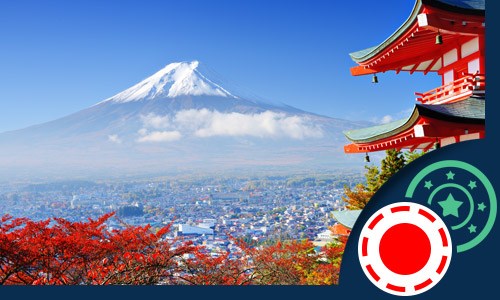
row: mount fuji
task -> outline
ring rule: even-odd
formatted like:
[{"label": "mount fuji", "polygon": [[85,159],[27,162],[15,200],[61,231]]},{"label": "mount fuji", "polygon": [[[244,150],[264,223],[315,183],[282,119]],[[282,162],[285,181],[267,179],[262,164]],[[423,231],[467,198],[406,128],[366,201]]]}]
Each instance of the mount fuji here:
[{"label": "mount fuji", "polygon": [[269,168],[331,166],[354,163],[360,158],[343,155],[342,145],[346,142],[342,132],[365,124],[313,114],[287,105],[250,99],[228,90],[202,74],[199,61],[172,63],[135,85],[86,109],[56,120],[23,129],[0,134],[0,178],[16,176],[44,178],[48,176],[64,177],[73,176],[108,175],[112,176],[196,171],[203,170],[217,171],[264,167]]}]

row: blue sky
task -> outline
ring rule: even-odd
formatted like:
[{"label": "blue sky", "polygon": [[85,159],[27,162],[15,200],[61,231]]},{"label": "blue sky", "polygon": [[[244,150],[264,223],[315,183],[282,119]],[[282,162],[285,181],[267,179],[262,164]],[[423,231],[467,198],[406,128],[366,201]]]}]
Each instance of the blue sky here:
[{"label": "blue sky", "polygon": [[90,106],[127,88],[172,62],[198,60],[229,82],[229,89],[237,85],[265,99],[282,102],[311,112],[344,119],[377,121],[387,116],[401,118],[414,104],[414,92],[426,91],[440,85],[440,78],[435,75],[379,73],[379,85],[372,84],[370,76],[352,77],[348,69],[354,65],[347,53],[379,44],[400,26],[409,15],[415,0],[359,1],[316,0],[206,0],[160,1],[142,0],[106,1],[77,0],[71,1],[36,1],[18,0],[0,2],[0,132],[17,129],[59,118]]}]

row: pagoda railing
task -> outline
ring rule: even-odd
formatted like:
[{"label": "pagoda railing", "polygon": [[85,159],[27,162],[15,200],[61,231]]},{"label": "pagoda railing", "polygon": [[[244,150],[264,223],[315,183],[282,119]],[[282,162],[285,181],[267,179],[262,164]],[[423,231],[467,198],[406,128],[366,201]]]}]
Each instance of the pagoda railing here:
[{"label": "pagoda railing", "polygon": [[474,94],[484,94],[485,88],[485,74],[462,74],[464,76],[459,79],[424,93],[414,93],[418,96],[416,100],[424,104],[439,104],[459,101],[467,98]]}]

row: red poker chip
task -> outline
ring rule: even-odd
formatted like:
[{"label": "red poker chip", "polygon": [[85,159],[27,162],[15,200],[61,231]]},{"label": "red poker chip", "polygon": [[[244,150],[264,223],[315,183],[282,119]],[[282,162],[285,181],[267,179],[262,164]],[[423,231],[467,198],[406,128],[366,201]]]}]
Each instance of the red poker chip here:
[{"label": "red poker chip", "polygon": [[450,263],[452,252],[452,247],[450,235],[444,222],[439,216],[427,207],[415,203],[405,202],[400,202],[383,207],[370,217],[361,232],[358,244],[358,255],[363,271],[372,283],[382,290],[388,293],[401,296],[408,296],[420,294],[432,288],[444,277]]}]

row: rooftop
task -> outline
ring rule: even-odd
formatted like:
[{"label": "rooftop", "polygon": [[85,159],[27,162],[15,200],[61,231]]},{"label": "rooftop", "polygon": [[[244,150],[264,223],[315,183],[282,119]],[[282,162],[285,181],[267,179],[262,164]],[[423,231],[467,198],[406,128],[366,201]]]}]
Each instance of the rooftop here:
[{"label": "rooftop", "polygon": [[341,224],[350,229],[352,229],[358,217],[362,210],[343,210],[341,211],[333,211],[333,215],[336,220]]},{"label": "rooftop", "polygon": [[452,103],[432,105],[420,104],[416,104],[411,115],[406,118],[385,124],[344,132],[344,133],[349,140],[360,143],[367,143],[395,135],[400,132],[407,130],[413,127],[421,116],[452,122],[474,124],[484,124],[485,116],[485,98],[481,97],[471,97],[462,101]]},{"label": "rooftop", "polygon": [[[445,48],[435,45],[435,36],[438,29],[442,29],[443,43],[452,43],[459,39],[467,40],[472,38],[476,34],[484,34],[484,14],[485,0],[416,0],[414,7],[408,18],[398,29],[379,45],[351,53],[351,57],[354,61],[362,66],[355,67],[350,71],[355,75],[370,74],[389,70],[421,71],[425,72],[436,71],[441,68],[441,63],[435,60],[435,54]],[[435,12],[430,12],[429,8],[440,11],[445,11],[445,15],[436,19]],[[463,14],[468,16],[466,20],[462,19]]]}]

